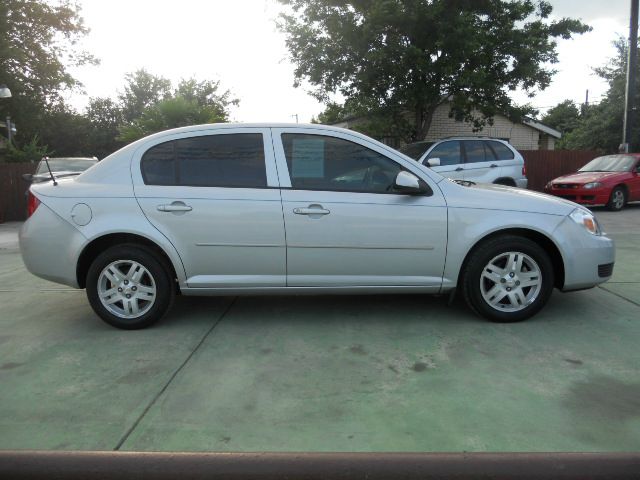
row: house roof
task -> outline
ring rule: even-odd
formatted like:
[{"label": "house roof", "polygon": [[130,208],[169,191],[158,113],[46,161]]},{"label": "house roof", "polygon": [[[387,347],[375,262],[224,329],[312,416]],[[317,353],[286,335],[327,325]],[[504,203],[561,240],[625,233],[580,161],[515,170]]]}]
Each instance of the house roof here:
[{"label": "house roof", "polygon": [[552,128],[534,120],[529,118],[524,118],[522,122],[524,124],[556,138],[561,138],[562,134],[558,131]]},{"label": "house roof", "polygon": [[[521,122],[521,123],[553,137],[559,140],[562,136],[561,132],[539,122],[527,117],[524,117]],[[330,125],[336,125],[345,124],[351,121],[366,117],[363,115],[352,115],[344,118],[337,122],[334,122]]]}]

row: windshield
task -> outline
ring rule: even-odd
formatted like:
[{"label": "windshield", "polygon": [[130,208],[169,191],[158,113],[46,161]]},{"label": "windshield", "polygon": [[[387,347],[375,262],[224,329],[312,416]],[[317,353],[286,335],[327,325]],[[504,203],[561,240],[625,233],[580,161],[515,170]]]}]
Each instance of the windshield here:
[{"label": "windshield", "polygon": [[581,172],[625,172],[630,171],[636,159],[634,157],[622,155],[610,155],[608,156],[598,157],[587,164],[577,171]]},{"label": "windshield", "polygon": [[425,153],[428,148],[436,142],[418,142],[416,143],[408,144],[400,148],[399,151],[415,160],[419,160],[421,156]]},{"label": "windshield", "polygon": [[[60,172],[64,171],[69,172],[82,172],[98,162],[94,159],[74,158],[56,158],[54,159],[49,159],[48,161],[52,172]],[[36,174],[42,174],[49,173],[45,162],[41,161],[37,169]]]}]

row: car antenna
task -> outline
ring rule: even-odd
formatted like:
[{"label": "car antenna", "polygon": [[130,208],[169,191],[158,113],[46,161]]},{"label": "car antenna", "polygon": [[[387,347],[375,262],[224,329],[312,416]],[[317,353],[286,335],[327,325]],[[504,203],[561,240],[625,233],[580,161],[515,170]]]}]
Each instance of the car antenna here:
[{"label": "car antenna", "polygon": [[49,161],[48,163],[49,158],[46,156],[45,156],[41,159],[44,160],[50,175],[52,180],[53,180],[53,185],[55,186],[59,185],[58,184],[50,168]]}]

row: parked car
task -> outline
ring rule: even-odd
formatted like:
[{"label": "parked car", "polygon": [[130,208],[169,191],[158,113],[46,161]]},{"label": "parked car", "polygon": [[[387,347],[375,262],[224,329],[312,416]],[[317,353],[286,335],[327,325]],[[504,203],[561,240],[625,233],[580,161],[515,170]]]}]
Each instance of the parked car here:
[{"label": "parked car", "polygon": [[478,183],[491,183],[526,188],[527,184],[526,171],[522,155],[506,141],[492,138],[470,137],[453,137],[433,142],[427,141],[412,143],[400,148],[401,152],[422,164],[426,165],[442,175],[455,180],[463,180]]},{"label": "parked car", "polygon": [[168,309],[175,295],[228,295],[288,293],[452,293],[458,289],[472,309],[491,320],[505,322],[524,320],[542,309],[555,287],[565,291],[590,288],[611,278],[614,261],[614,243],[601,230],[592,213],[574,203],[531,191],[496,185],[461,186],[383,144],[353,131],[318,125],[215,124],[180,128],[155,134],[128,145],[77,177],[30,186],[31,215],[20,230],[20,247],[26,267],[39,277],[85,290],[95,312],[109,324],[129,330],[154,324]]},{"label": "parked car", "polygon": [[[69,176],[78,175],[92,166],[98,163],[98,159],[95,157],[61,157],[59,158],[48,158],[49,167],[55,178],[59,178]],[[37,183],[51,180],[51,175],[44,159],[38,163],[34,174],[23,174],[23,179],[29,183]]]},{"label": "parked car", "polygon": [[620,211],[629,201],[640,201],[640,154],[616,154],[596,158],[574,173],[556,178],[548,183],[544,188],[547,193],[573,201],[577,203],[591,206],[602,205],[613,211]]}]

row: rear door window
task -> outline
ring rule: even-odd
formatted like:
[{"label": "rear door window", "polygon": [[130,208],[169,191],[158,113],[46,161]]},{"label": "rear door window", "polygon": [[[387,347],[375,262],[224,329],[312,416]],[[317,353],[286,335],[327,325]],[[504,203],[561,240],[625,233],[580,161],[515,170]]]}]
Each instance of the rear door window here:
[{"label": "rear door window", "polygon": [[215,187],[258,188],[267,186],[265,159],[262,134],[243,133],[241,134],[221,134],[200,136],[180,139],[154,146],[145,153],[141,162],[142,174],[146,185],[173,185]]},{"label": "rear door window", "polygon": [[491,150],[485,146],[485,142],[481,140],[469,140],[463,142],[465,150],[466,158],[466,163],[476,163],[495,160],[495,156]]}]

